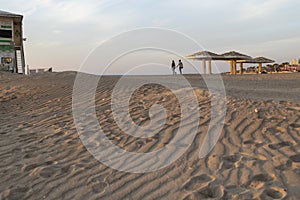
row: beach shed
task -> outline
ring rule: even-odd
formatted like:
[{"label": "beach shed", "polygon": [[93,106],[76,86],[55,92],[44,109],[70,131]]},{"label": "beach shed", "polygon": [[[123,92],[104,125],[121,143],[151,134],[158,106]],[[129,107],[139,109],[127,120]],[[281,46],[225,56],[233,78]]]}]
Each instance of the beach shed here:
[{"label": "beach shed", "polygon": [[9,12],[3,11],[0,10],[0,70],[4,70],[13,72],[25,74],[25,61],[23,43],[24,40],[23,35],[23,29],[22,24],[23,16],[18,14],[14,14]]}]

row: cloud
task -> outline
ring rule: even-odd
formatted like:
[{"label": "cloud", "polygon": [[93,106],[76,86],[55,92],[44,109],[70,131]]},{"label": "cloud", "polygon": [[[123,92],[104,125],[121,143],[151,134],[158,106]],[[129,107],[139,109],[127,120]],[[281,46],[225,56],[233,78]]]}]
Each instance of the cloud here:
[{"label": "cloud", "polygon": [[45,14],[47,17],[60,23],[78,23],[83,22],[89,19],[93,14],[97,8],[97,6],[95,6],[96,2],[94,1],[88,1],[90,2],[82,1],[62,1],[58,2],[52,1],[51,3],[47,5],[47,11]]},{"label": "cloud", "polygon": [[294,2],[293,0],[263,0],[265,1],[259,0],[245,0],[241,5],[240,3],[239,12],[240,20],[244,20],[255,19],[275,14],[281,10],[285,6]]},{"label": "cloud", "polygon": [[[0,0],[0,3],[6,10],[10,12],[14,12],[22,14],[26,16],[30,16],[34,14],[36,10],[40,7],[42,7],[50,3],[50,0],[24,0],[12,1]],[[3,7],[2,9],[4,9]]]}]

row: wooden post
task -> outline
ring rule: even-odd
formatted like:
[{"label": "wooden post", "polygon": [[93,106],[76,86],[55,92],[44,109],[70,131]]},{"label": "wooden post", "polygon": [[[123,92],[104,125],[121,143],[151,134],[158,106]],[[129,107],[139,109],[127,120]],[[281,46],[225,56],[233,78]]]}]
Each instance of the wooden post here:
[{"label": "wooden post", "polygon": [[237,65],[236,67],[236,61],[233,61],[233,74],[236,74],[236,69]]},{"label": "wooden post", "polygon": [[203,70],[203,74],[206,74],[206,60],[204,58],[202,61]]},{"label": "wooden post", "polygon": [[22,70],[22,74],[25,75],[25,59],[24,52],[23,43],[20,50],[21,50],[21,60]]},{"label": "wooden post", "polygon": [[211,64],[211,60],[208,60],[208,74],[212,74]]},{"label": "wooden post", "polygon": [[240,74],[243,74],[243,64],[244,63],[240,62]]},{"label": "wooden post", "polygon": [[230,64],[230,74],[233,74],[233,61],[231,59]]},{"label": "wooden post", "polygon": [[26,65],[27,76],[28,75],[30,75],[29,65]]},{"label": "wooden post", "polygon": [[258,69],[258,73],[261,73],[262,67],[262,63],[259,63]]},{"label": "wooden post", "polygon": [[17,59],[17,55],[15,47],[14,50],[14,56],[13,63],[14,69],[14,73],[18,73]]}]

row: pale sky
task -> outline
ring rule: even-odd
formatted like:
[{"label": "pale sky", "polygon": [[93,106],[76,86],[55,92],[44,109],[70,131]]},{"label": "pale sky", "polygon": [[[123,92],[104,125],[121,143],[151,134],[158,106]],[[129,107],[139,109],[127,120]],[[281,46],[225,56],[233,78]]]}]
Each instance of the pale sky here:
[{"label": "pale sky", "polygon": [[[25,43],[26,61],[30,68],[44,68],[53,67],[55,71],[70,70],[77,70],[89,53],[103,41],[119,33],[133,29],[144,27],[158,27],[175,30],[195,39],[205,49],[217,53],[223,53],[230,50],[235,50],[253,56],[264,56],[272,59],[279,63],[300,57],[300,0],[187,0],[183,1],[175,0],[47,0],[0,0],[1,10],[24,15],[24,34],[27,39]],[[229,71],[229,66],[225,63],[224,71]],[[123,73],[117,69],[114,73]],[[171,61],[167,60],[163,62],[169,63]],[[190,53],[194,53],[192,48]]]}]

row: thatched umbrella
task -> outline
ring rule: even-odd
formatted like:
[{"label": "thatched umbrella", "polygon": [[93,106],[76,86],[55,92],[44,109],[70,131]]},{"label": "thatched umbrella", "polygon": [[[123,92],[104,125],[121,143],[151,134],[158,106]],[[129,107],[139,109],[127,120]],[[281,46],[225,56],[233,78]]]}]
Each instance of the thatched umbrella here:
[{"label": "thatched umbrella", "polygon": [[206,59],[208,62],[208,73],[211,74],[211,60],[224,60],[224,57],[215,53],[213,53],[209,51],[199,51],[201,52],[197,52],[188,56],[185,57],[188,59],[202,60],[203,66],[203,73],[206,74]]},{"label": "thatched umbrella", "polygon": [[[236,63],[241,60],[250,60],[253,58],[249,56],[235,51],[229,51],[231,52],[227,52],[223,54],[220,55],[225,58],[223,59],[226,60],[230,61],[230,73],[232,74],[236,74]],[[242,64],[241,63],[241,68],[242,68]],[[241,74],[242,72],[242,71],[241,69]]]},{"label": "thatched umbrella", "polygon": [[243,60],[252,59],[252,57],[235,51],[231,51],[227,52],[223,54],[220,55],[229,60],[233,59],[231,60]]},{"label": "thatched umbrella", "polygon": [[263,57],[258,57],[256,58],[245,60],[238,61],[241,63],[252,63],[259,64],[258,71],[260,73],[262,68],[262,64],[265,63],[273,63],[276,61]]},{"label": "thatched umbrella", "polygon": [[191,59],[197,59],[201,60],[205,59],[218,60],[223,60],[223,57],[222,56],[215,53],[213,53],[209,51],[200,51],[188,56],[186,56],[186,58]]}]

